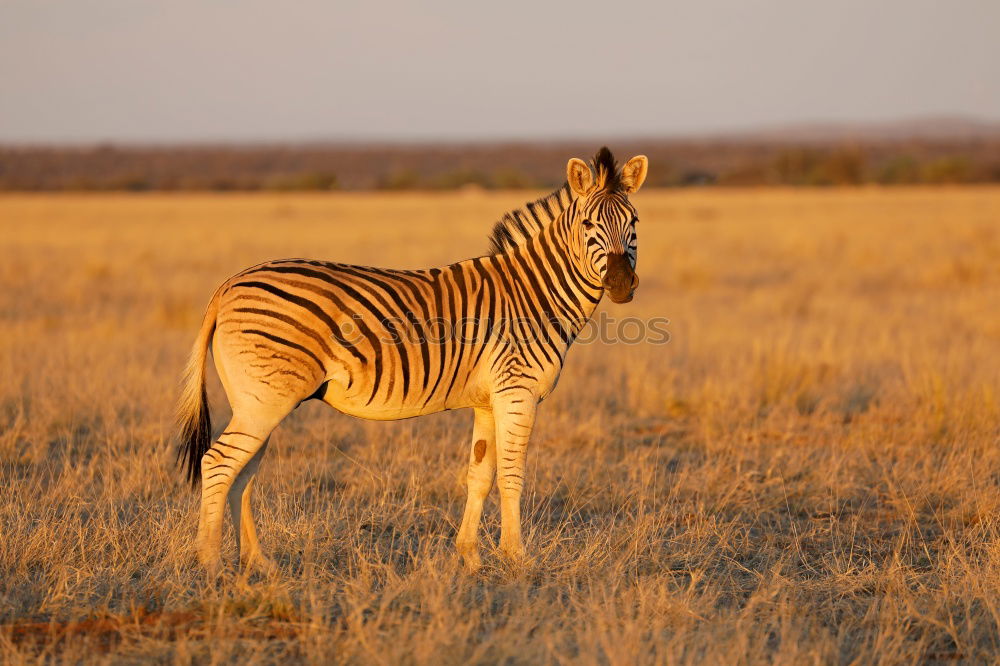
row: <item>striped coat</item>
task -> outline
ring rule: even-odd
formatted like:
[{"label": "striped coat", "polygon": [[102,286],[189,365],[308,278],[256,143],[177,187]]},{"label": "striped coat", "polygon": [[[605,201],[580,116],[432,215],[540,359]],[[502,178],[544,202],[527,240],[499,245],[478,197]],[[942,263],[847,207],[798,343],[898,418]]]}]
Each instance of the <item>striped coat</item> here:
[{"label": "striped coat", "polygon": [[[501,493],[502,551],[512,557],[522,556],[519,504],[524,474],[524,459],[537,404],[553,390],[572,342],[593,313],[605,291],[617,302],[629,301],[635,288],[636,214],[627,197],[641,185],[648,165],[644,156],[633,158],[619,172],[609,151],[601,149],[591,167],[580,160],[569,160],[566,184],[548,196],[508,214],[493,228],[491,253],[442,268],[422,270],[393,270],[300,259],[269,262],[240,272],[220,286],[212,298],[188,365],[180,412],[183,457],[191,482],[202,481],[202,500],[198,536],[198,556],[210,570],[218,570],[223,510],[227,500],[239,537],[242,563],[272,566],[260,551],[249,506],[253,480],[273,429],[303,400],[318,399],[346,414],[377,420],[401,419],[450,409],[473,408],[475,415],[468,476],[468,500],[456,543],[470,570],[479,567],[477,534],[483,503],[496,478]],[[205,390],[205,367],[209,346],[234,415],[222,434],[213,441]]]}]

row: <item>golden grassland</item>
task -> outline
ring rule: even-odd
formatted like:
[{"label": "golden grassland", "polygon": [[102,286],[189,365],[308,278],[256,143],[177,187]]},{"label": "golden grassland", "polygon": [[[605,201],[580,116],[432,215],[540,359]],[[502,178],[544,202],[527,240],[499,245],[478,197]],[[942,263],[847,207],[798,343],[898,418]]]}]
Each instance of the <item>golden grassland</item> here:
[{"label": "golden grassland", "polygon": [[[307,402],[273,436],[256,500],[262,544],[281,567],[273,578],[225,576],[219,584],[205,582],[194,563],[196,500],[173,465],[170,421],[181,368],[212,290],[228,275],[264,259],[302,256],[398,267],[440,265],[483,252],[491,221],[526,197],[516,193],[259,195],[3,196],[0,210],[0,661],[218,662],[469,663],[970,663],[1000,660],[1000,189],[645,191],[634,197],[640,212],[639,292],[631,305],[601,305],[610,317],[669,317],[671,340],[667,345],[590,345],[573,348],[557,391],[542,405],[529,456],[524,508],[529,563],[510,567],[492,551],[500,535],[494,494],[487,507],[485,569],[473,577],[462,571],[451,543],[462,514],[471,414],[456,412],[392,423],[366,423]],[[226,407],[212,370],[216,428],[225,424]]]}]

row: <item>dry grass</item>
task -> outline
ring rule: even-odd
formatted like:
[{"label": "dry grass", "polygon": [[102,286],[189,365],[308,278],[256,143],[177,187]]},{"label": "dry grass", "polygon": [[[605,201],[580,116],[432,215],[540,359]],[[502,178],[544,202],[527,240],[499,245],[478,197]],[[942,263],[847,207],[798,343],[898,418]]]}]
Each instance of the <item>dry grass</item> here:
[{"label": "dry grass", "polygon": [[[463,478],[472,417],[460,412],[395,423],[371,423],[344,417],[318,404],[305,404],[278,429],[265,462],[258,501],[262,543],[282,567],[276,578],[205,583],[194,566],[195,498],[172,465],[169,424],[179,373],[211,291],[225,276],[263,259],[300,255],[394,266],[432,266],[481,252],[490,223],[523,194],[241,196],[68,196],[0,198],[0,619],[0,661],[219,662],[290,661],[366,663],[968,663],[1000,660],[1000,223],[1000,189],[864,191],[649,192],[640,194],[640,290],[631,306],[604,305],[611,315],[669,316],[672,341],[666,345],[574,348],[557,392],[542,407],[529,459],[525,505],[526,543],[535,560],[515,571],[490,553],[481,576],[464,575],[451,546],[464,500]],[[488,544],[496,544],[499,528],[492,498],[485,524]],[[224,423],[225,409],[216,401],[216,425]]]}]

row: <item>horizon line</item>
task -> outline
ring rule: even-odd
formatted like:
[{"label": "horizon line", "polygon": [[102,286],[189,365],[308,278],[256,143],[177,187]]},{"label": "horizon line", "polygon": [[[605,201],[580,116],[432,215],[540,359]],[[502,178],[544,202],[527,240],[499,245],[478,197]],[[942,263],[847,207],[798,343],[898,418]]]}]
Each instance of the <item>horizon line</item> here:
[{"label": "horizon line", "polygon": [[806,120],[783,123],[767,123],[701,130],[654,132],[547,135],[522,134],[478,135],[341,135],[281,135],[180,137],[26,138],[0,136],[0,148],[91,148],[105,146],[136,148],[286,146],[355,146],[360,148],[440,145],[461,146],[476,145],[489,146],[510,144],[557,145],[595,141],[599,142],[637,143],[647,141],[672,142],[753,142],[848,140],[852,138],[868,140],[939,139],[1000,135],[1000,119],[968,114],[925,114],[870,120]]}]

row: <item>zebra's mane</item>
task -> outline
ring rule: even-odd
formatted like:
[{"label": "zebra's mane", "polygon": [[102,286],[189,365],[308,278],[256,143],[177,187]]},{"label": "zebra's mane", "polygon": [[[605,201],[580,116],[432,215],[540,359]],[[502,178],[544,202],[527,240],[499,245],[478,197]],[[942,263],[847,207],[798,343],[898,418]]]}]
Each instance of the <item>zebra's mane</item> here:
[{"label": "zebra's mane", "polygon": [[[524,244],[537,235],[558,218],[576,196],[567,181],[557,189],[547,195],[505,214],[494,226],[490,235],[490,254],[500,254]],[[591,165],[595,173],[595,184],[598,190],[615,191],[621,188],[621,176],[613,156],[607,147],[602,147],[595,156]]]},{"label": "zebra's mane", "polygon": [[524,206],[506,213],[494,226],[489,237],[491,254],[500,254],[525,243],[557,219],[573,200],[574,195],[567,182],[548,195],[528,203]]}]

